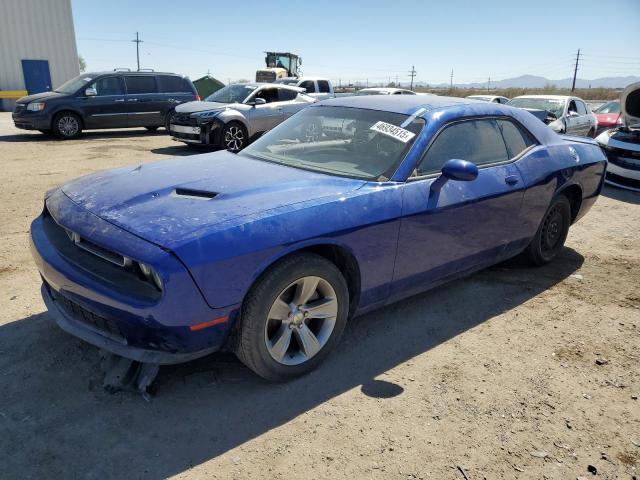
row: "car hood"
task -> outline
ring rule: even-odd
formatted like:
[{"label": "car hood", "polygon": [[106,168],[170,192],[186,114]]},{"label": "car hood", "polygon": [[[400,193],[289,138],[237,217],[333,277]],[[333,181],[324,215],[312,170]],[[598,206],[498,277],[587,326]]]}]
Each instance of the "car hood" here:
[{"label": "car hood", "polygon": [[223,109],[230,106],[235,104],[215,102],[197,101],[192,101],[194,102],[189,102],[178,105],[175,109],[176,112],[181,113],[193,113],[203,111],[207,111],[219,109]]},{"label": "car hood", "polygon": [[35,101],[42,100],[48,100],[66,97],[68,97],[68,94],[61,93],[50,91],[48,91],[19,98],[16,103],[25,104]]},{"label": "car hood", "polygon": [[634,130],[640,130],[640,82],[637,82],[626,87],[621,96],[621,113],[624,119],[624,122],[627,127]]},{"label": "car hood", "polygon": [[223,151],[179,158],[97,173],[76,180],[63,186],[62,191],[74,202],[107,221],[165,248],[174,249],[196,238],[203,230],[238,217],[250,217],[266,211],[298,203],[313,201],[320,198],[341,196],[362,186],[364,181],[326,175],[279,165]]}]

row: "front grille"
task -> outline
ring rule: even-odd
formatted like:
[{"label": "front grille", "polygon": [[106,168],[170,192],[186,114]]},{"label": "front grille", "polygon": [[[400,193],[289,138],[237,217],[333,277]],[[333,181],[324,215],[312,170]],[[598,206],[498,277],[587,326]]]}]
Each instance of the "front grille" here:
[{"label": "front grille", "polygon": [[190,114],[185,114],[175,113],[171,119],[171,123],[178,125],[189,126],[197,126],[197,119],[191,117]]},{"label": "front grille", "polygon": [[616,148],[614,147],[607,147],[605,150],[606,156],[611,163],[623,168],[640,171],[640,152]]},{"label": "front grille", "polygon": [[93,329],[98,331],[106,336],[122,343],[127,343],[117,324],[113,321],[100,316],[90,311],[76,303],[70,300],[56,291],[49,289],[51,296],[54,301],[67,315]]},{"label": "front grille", "polygon": [[640,189],[640,180],[624,177],[614,174],[610,172],[607,172],[606,177],[607,180],[616,184],[623,186],[636,189]]},{"label": "front grille", "polygon": [[114,290],[126,295],[149,301],[158,301],[162,294],[136,270],[130,265],[121,266],[112,260],[105,258],[106,254],[119,255],[83,239],[82,249],[70,239],[66,229],[59,225],[46,209],[44,213],[44,232],[52,246],[66,261],[100,281]]}]

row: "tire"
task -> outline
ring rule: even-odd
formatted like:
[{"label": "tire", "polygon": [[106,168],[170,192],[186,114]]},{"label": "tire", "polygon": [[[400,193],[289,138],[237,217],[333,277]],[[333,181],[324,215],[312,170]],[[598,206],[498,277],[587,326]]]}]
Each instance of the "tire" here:
[{"label": "tire", "polygon": [[[300,253],[286,258],[268,269],[253,286],[244,301],[234,340],[234,347],[237,357],[258,375],[269,381],[286,381],[307,373],[317,367],[338,343],[346,324],[349,307],[349,293],[344,277],[335,265],[321,256],[309,253]],[[309,310],[294,304],[307,297],[304,306],[310,305]],[[324,318],[314,317],[314,311]]]},{"label": "tire", "polygon": [[80,117],[74,113],[70,112],[61,112],[54,117],[52,126],[52,130],[55,136],[62,139],[72,139],[78,137],[82,131],[82,123]]},{"label": "tire", "polygon": [[176,112],[174,111],[176,110],[172,110],[168,112],[165,117],[165,128],[168,134],[169,132],[170,134],[170,124],[172,119]]},{"label": "tire", "polygon": [[571,222],[571,207],[568,199],[565,195],[561,195],[555,198],[546,212],[540,225],[533,239],[525,251],[526,257],[535,265],[541,266],[549,263],[555,259],[563,247],[567,236]]},{"label": "tire", "polygon": [[149,126],[145,127],[148,131],[153,132],[157,130],[158,130],[159,127],[157,126]]},{"label": "tire", "polygon": [[246,128],[241,124],[237,122],[230,122],[223,127],[220,138],[221,147],[233,152],[238,152],[248,144],[248,134]]}]

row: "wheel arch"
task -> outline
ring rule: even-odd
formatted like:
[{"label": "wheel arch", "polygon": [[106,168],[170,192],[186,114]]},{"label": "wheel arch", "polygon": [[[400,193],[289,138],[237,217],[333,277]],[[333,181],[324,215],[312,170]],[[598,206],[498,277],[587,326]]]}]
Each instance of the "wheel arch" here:
[{"label": "wheel arch", "polygon": [[326,259],[335,265],[343,275],[347,283],[349,294],[349,318],[353,316],[359,303],[361,290],[361,274],[359,264],[355,255],[350,248],[345,245],[332,241],[326,240],[324,241],[311,243],[299,244],[280,252],[277,256],[271,257],[261,265],[244,295],[243,300],[256,282],[266,274],[268,274],[269,269],[278,263],[291,256],[302,253],[310,253],[318,255]]},{"label": "wheel arch", "polygon": [[571,222],[573,223],[576,219],[580,211],[582,205],[583,195],[583,190],[581,186],[576,183],[572,183],[574,184],[567,185],[562,188],[557,192],[556,196],[562,195],[566,197],[569,201],[571,206]]}]

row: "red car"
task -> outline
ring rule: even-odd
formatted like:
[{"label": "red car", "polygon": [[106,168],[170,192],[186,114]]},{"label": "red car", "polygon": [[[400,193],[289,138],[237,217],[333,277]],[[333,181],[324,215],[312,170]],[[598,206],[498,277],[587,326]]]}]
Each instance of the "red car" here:
[{"label": "red car", "polygon": [[620,100],[614,100],[604,104],[594,111],[597,118],[597,134],[620,125],[621,120],[620,113]]}]

